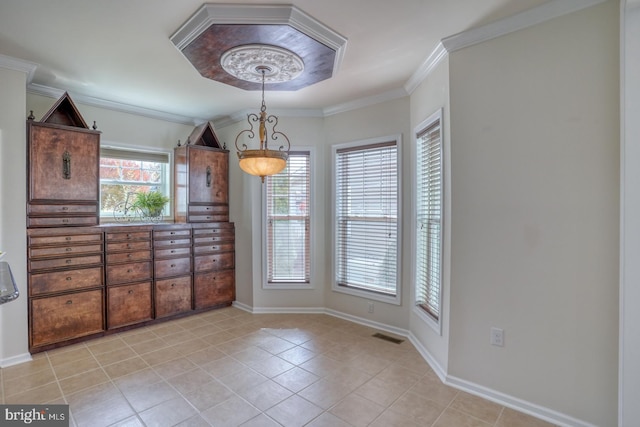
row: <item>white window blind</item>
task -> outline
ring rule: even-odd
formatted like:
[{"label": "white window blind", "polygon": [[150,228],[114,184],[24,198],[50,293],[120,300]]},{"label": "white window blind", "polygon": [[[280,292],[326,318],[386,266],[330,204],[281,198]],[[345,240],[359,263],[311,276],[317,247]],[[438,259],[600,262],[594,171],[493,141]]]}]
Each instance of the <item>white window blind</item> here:
[{"label": "white window blind", "polygon": [[416,216],[417,220],[415,266],[416,304],[437,321],[440,316],[442,242],[443,173],[442,168],[442,144],[440,118],[438,118],[417,134],[417,169]]},{"label": "white window blind", "polygon": [[266,240],[267,244],[267,283],[310,283],[310,152],[292,152],[291,151],[286,167],[282,172],[265,178],[266,194],[267,226]]},{"label": "white window blind", "polygon": [[338,149],[336,153],[336,226],[336,280],[338,286],[354,288],[393,296],[397,295],[398,231],[398,150],[396,141]]}]

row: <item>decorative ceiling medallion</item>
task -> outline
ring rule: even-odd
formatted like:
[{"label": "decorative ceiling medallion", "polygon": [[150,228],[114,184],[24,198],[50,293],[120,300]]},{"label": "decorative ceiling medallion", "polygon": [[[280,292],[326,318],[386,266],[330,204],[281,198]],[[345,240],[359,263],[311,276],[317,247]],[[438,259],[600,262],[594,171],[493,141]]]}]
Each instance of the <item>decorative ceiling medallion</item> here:
[{"label": "decorative ceiling medallion", "polygon": [[281,83],[291,81],[303,73],[304,69],[304,63],[302,59],[293,52],[277,46],[260,44],[251,44],[234,47],[223,53],[220,60],[221,65],[224,70],[231,75],[239,79],[250,82],[258,83],[262,82],[264,71],[264,83]]}]

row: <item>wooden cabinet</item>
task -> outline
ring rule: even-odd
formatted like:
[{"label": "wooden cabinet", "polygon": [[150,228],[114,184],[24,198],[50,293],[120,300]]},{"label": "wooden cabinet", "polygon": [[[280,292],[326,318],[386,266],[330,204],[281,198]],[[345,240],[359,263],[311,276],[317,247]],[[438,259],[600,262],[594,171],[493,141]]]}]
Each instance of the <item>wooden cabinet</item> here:
[{"label": "wooden cabinet", "polygon": [[154,228],[153,235],[154,261],[154,275],[155,313],[157,318],[188,312],[192,309],[192,289],[191,228],[187,225],[159,225]]},{"label": "wooden cabinet", "polygon": [[104,331],[104,276],[103,233],[98,227],[77,227],[75,228],[31,229],[27,233],[28,249],[29,347],[33,352],[55,343],[65,342]]},{"label": "wooden cabinet", "polygon": [[107,314],[107,329],[113,329],[146,321],[153,319],[152,284],[153,275],[152,264],[152,226],[133,226],[131,227],[111,227],[105,232],[106,248],[106,274],[107,296],[106,308]]},{"label": "wooden cabinet", "polygon": [[194,278],[194,305],[195,309],[207,308],[230,303],[235,299],[235,232],[233,223],[193,224]]},{"label": "wooden cabinet", "polygon": [[174,153],[174,214],[177,222],[219,222],[228,221],[228,169],[229,155],[227,150],[221,148],[211,125],[208,123],[200,127],[196,128],[188,140],[186,145],[175,148]]},{"label": "wooden cabinet", "polygon": [[90,226],[99,224],[99,168],[100,132],[88,128],[66,92],[39,123],[29,119],[27,123],[27,139],[28,143],[27,158],[28,188],[27,223],[28,227]]}]

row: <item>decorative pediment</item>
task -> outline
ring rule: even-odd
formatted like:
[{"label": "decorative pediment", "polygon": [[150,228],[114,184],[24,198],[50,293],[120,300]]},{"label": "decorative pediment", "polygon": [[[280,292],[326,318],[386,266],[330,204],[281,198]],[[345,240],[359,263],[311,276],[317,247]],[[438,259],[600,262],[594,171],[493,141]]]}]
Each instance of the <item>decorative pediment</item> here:
[{"label": "decorative pediment", "polygon": [[210,122],[205,122],[205,123],[195,128],[190,135],[187,140],[187,145],[195,145],[204,146],[222,149],[223,147],[220,143]]},{"label": "decorative pediment", "polygon": [[87,129],[89,128],[79,112],[77,108],[67,92],[65,92],[62,96],[41,119],[41,122],[46,123],[56,124]]}]

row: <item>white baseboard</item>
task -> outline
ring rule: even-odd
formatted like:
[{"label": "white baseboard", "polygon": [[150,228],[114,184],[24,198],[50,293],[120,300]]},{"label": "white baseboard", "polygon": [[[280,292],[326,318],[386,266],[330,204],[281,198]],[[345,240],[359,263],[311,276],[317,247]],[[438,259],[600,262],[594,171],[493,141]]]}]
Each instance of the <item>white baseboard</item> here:
[{"label": "white baseboard", "polygon": [[4,359],[0,360],[0,368],[4,368],[22,363],[31,361],[32,359],[31,354],[27,353],[25,353],[18,355],[14,356]]},{"label": "white baseboard", "polygon": [[444,383],[450,386],[499,404],[530,415],[563,427],[598,427],[592,424],[572,417],[556,411],[503,393],[472,382],[449,375],[448,374]]},{"label": "white baseboard", "polygon": [[483,386],[448,374],[418,339],[410,331],[334,310],[325,308],[296,308],[280,307],[276,308],[268,307],[252,307],[235,301],[232,305],[251,313],[277,313],[281,314],[308,313],[318,314],[322,313],[401,336],[407,337],[421,355],[438,376],[443,383],[447,385],[532,416],[563,427],[597,427],[594,425],[559,412],[503,393]]}]

